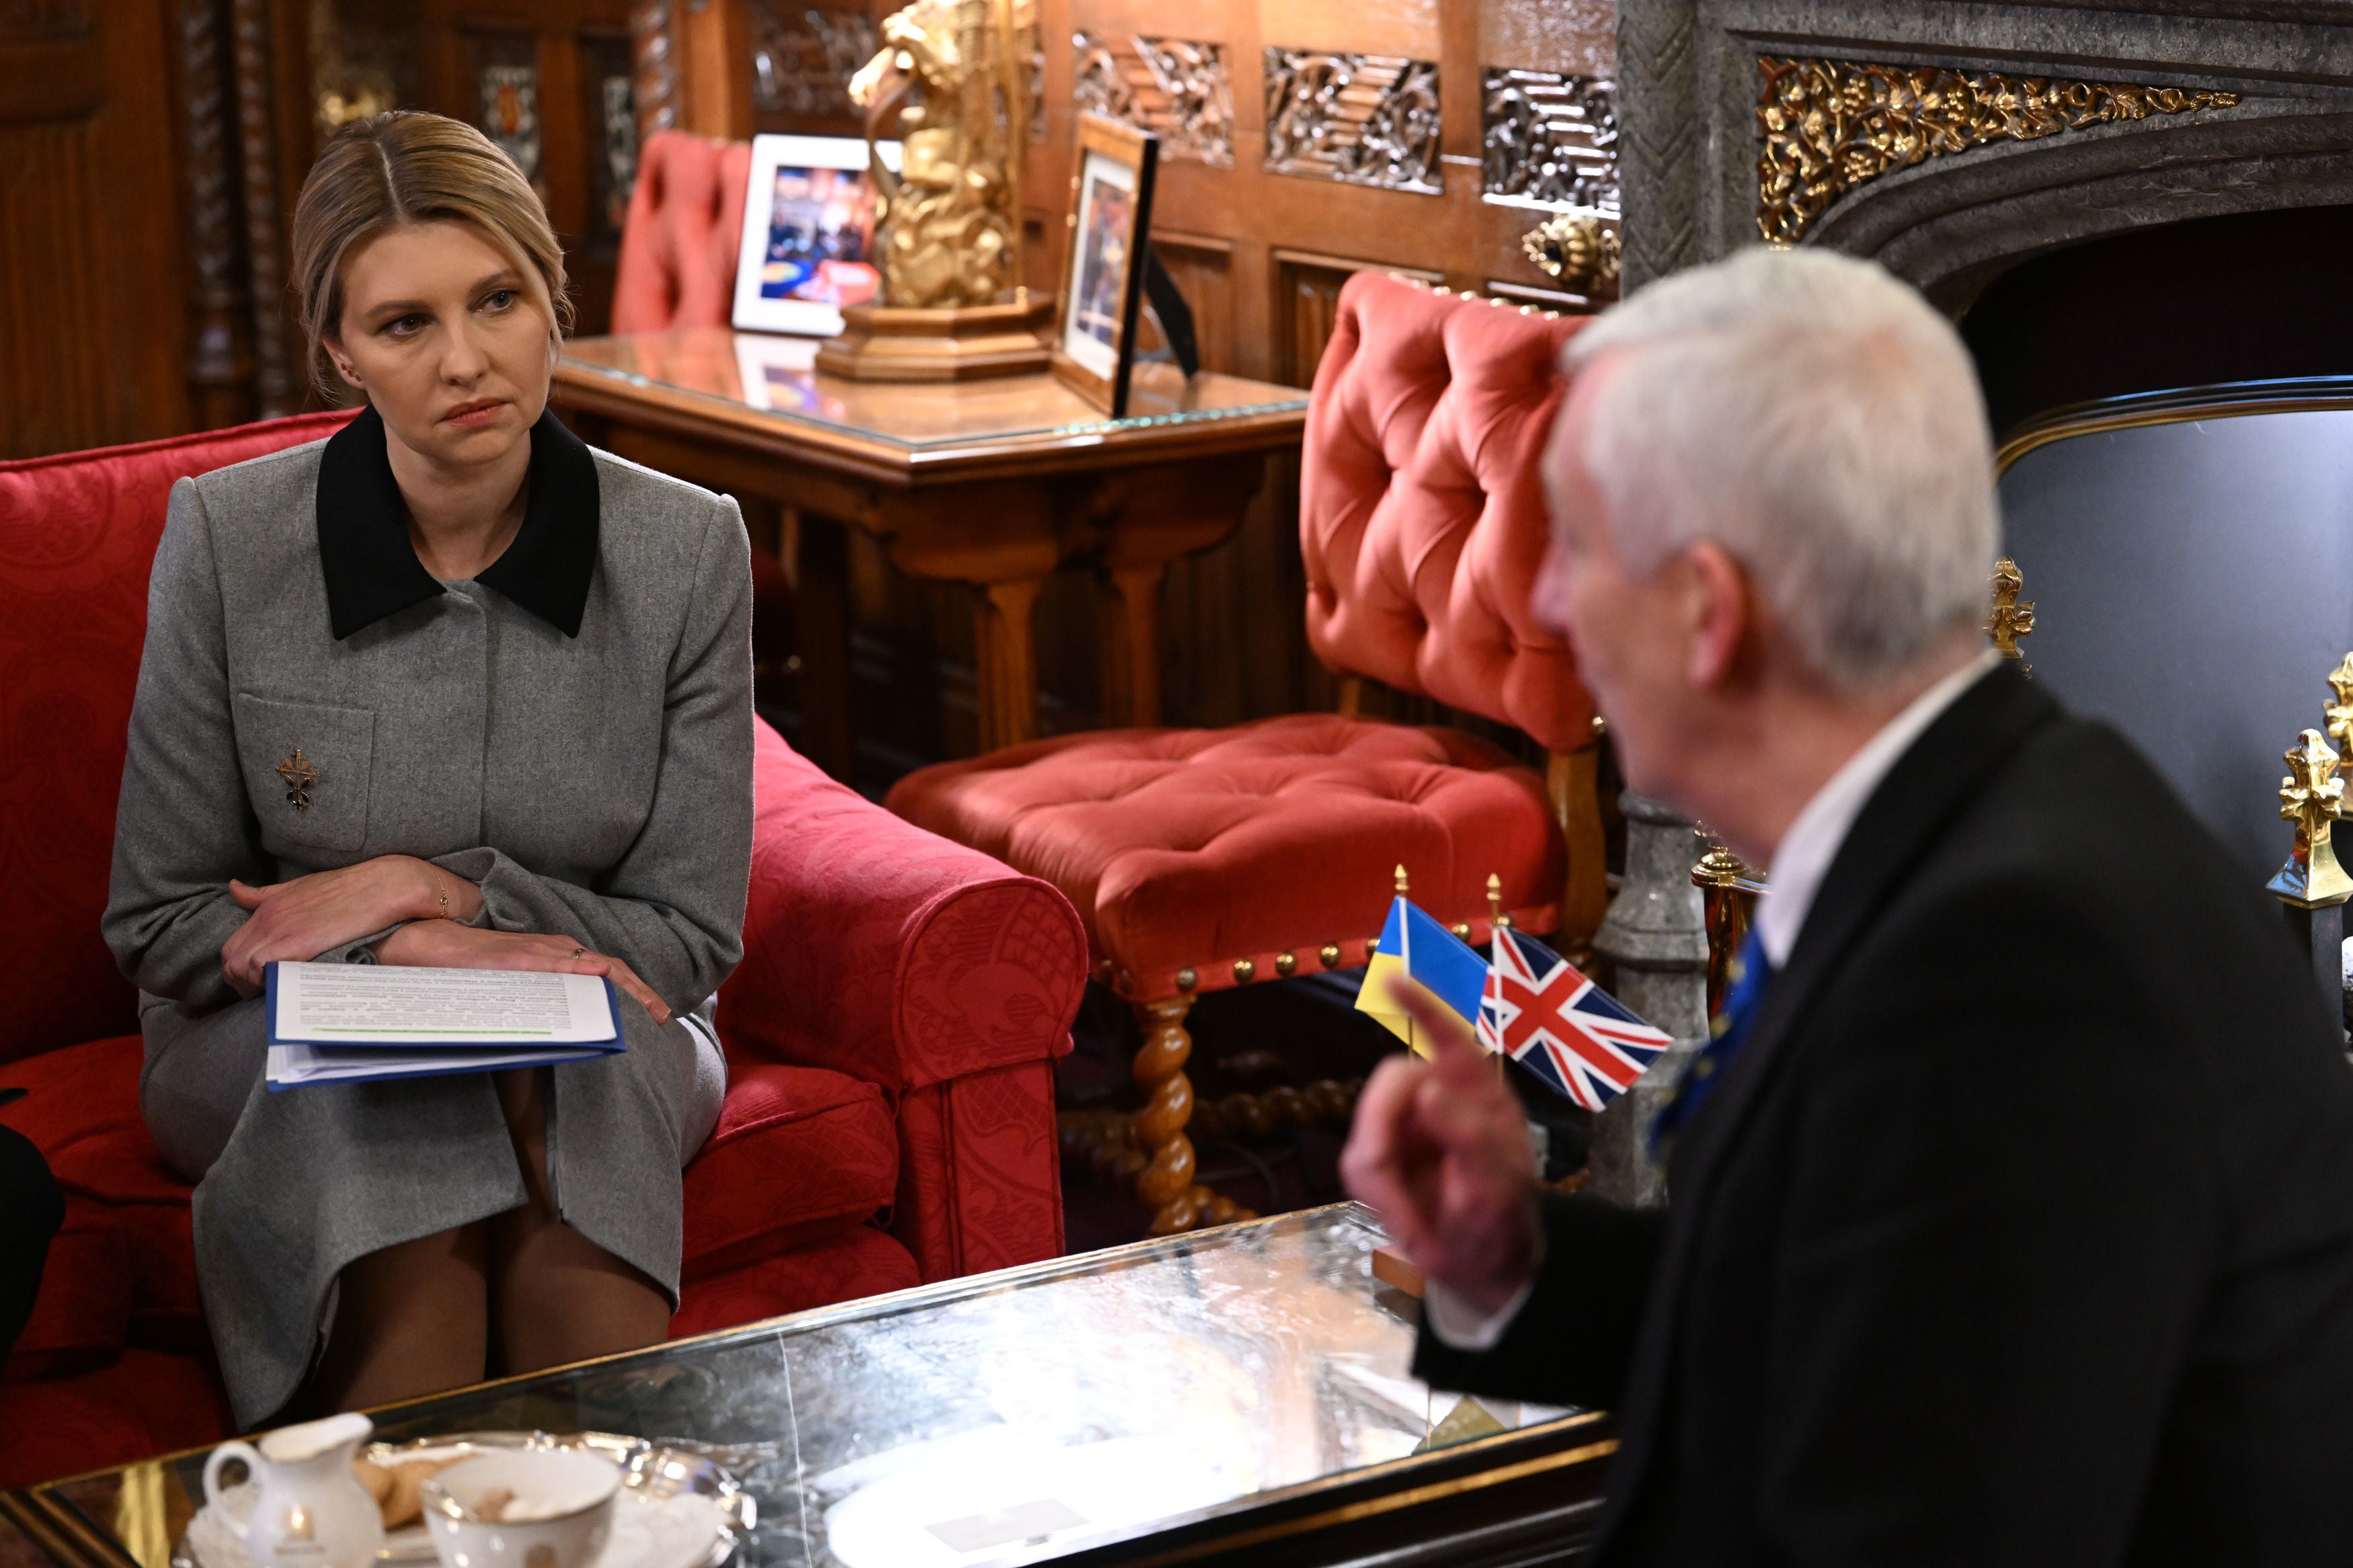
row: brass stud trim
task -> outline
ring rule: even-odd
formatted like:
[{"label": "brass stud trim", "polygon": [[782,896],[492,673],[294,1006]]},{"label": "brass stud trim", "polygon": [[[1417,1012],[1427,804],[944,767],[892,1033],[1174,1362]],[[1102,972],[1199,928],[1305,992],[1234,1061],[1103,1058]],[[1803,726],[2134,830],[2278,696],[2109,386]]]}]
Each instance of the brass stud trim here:
[{"label": "brass stud trim", "polygon": [[1180,992],[1188,993],[1192,992],[1198,984],[1198,975],[1196,970],[1190,967],[1179,969],[1175,977],[1176,984]]},{"label": "brass stud trim", "polygon": [[1232,971],[1237,984],[1246,984],[1254,978],[1256,967],[1253,960],[1247,958],[1235,960],[1232,965]]},{"label": "brass stud trim", "polygon": [[1457,922],[1449,929],[1458,939],[1467,942],[1471,939],[1472,928],[1468,922]]},{"label": "brass stud trim", "polygon": [[1335,943],[1325,943],[1318,951],[1318,957],[1324,968],[1332,969],[1339,966],[1342,955],[1341,947]]},{"label": "brass stud trim", "polygon": [[1274,960],[1274,967],[1278,976],[1288,977],[1294,973],[1297,964],[1296,955],[1288,950],[1278,954]]}]

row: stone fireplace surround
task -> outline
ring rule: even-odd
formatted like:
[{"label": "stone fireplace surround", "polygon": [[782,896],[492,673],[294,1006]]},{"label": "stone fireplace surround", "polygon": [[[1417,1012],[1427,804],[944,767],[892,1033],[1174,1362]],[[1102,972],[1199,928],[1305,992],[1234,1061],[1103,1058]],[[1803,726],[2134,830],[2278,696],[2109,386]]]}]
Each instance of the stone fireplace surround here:
[{"label": "stone fireplace surround", "polygon": [[2353,203],[2353,0],[2064,0],[2001,5],[1945,0],[1620,0],[1620,37],[1625,278],[1628,287],[1760,241],[1759,101],[1767,59],[1936,68],[2003,91],[2042,78],[2073,84],[2063,107],[2082,127],[1957,147],[1853,183],[1807,224],[1799,240],[1878,259],[1957,315],[2009,266],[2063,246],[2159,223],[2273,208]]}]

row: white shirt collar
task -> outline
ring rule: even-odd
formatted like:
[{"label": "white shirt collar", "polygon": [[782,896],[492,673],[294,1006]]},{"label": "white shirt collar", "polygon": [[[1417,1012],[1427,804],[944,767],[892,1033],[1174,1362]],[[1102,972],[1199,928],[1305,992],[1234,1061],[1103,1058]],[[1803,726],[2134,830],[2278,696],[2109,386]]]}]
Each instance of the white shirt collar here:
[{"label": "white shirt collar", "polygon": [[1929,688],[1866,742],[1808,802],[1792,821],[1770,865],[1767,892],[1759,899],[1755,928],[1767,958],[1777,970],[1787,963],[1822,879],[1858,816],[1888,773],[1914,742],[1950,705],[2002,659],[1999,652],[1989,649]]}]

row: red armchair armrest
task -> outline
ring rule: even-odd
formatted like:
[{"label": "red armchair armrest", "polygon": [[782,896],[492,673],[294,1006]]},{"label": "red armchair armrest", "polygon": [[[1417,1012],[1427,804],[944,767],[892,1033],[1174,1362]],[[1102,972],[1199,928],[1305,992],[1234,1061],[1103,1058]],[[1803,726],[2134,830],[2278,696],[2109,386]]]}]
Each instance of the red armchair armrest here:
[{"label": "red armchair armrest", "polygon": [[755,745],[755,829],[744,960],[720,993],[719,1029],[733,1058],[832,1068],[880,1085],[893,1108],[902,1159],[891,1231],[915,1257],[928,1281],[1060,1255],[1062,1238],[1050,1062],[1070,1048],[1069,1031],[1085,981],[1086,946],[1078,914],[1054,887],[904,822],[826,776],[761,723]]}]

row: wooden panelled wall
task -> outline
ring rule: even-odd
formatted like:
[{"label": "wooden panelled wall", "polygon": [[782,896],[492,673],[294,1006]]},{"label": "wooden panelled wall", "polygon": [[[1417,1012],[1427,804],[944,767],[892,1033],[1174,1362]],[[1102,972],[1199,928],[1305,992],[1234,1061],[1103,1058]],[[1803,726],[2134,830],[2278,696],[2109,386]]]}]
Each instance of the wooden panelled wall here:
[{"label": "wooden panelled wall", "polygon": [[[1564,193],[1525,188],[1545,151],[1498,174],[1486,155],[1504,71],[1588,120],[1604,147],[1614,133],[1615,7],[1603,0],[1037,0],[1039,88],[1027,174],[1032,285],[1050,291],[1057,279],[1076,115],[1082,106],[1122,114],[1164,137],[1154,240],[1191,307],[1208,367],[1306,386],[1331,331],[1340,287],[1355,270],[1375,267],[1564,309],[1586,308],[1525,258],[1520,237],[1548,214],[1529,200]],[[1305,645],[1294,466],[1282,465],[1237,538],[1171,570],[1163,593],[1165,710],[1169,723],[1214,725],[1332,704],[1335,689]],[[862,774],[871,784],[923,761],[973,752],[970,612],[963,595],[896,578],[871,541],[850,539]],[[720,73],[725,102],[688,91],[690,121],[712,133],[857,129],[837,73],[867,54],[876,12],[854,0],[742,0],[735,22],[706,24],[754,68]],[[1039,605],[1040,721],[1050,733],[1102,723],[1094,585],[1058,577]],[[1426,703],[1373,693],[1370,706],[1402,718],[1445,718]]]},{"label": "wooden panelled wall", "polygon": [[[622,204],[638,135],[669,125],[744,137],[758,130],[856,133],[846,79],[877,45],[892,0],[16,0],[0,7],[0,457],[82,447],[293,410],[309,400],[286,289],[286,225],[318,142],[342,119],[398,104],[434,108],[485,126],[516,154],[565,239],[584,332],[607,321]],[[1324,347],[1340,285],[1361,268],[1404,270],[1451,286],[1572,305],[1526,260],[1519,238],[1546,215],[1485,154],[1506,77],[1599,128],[1615,79],[1612,0],[1037,0],[1037,85],[1026,189],[1033,283],[1050,289],[1060,264],[1074,119],[1081,104],[1136,120],[1165,139],[1155,241],[1194,310],[1206,364],[1304,386]],[[1286,465],[1235,538],[1167,577],[1164,710],[1172,723],[1217,724],[1330,704],[1333,686],[1304,646],[1293,468]],[[849,539],[862,776],[877,782],[976,746],[969,607],[961,595],[898,579],[863,536]],[[1102,722],[1095,592],[1058,578],[1040,605],[1041,721],[1050,732]]]}]

